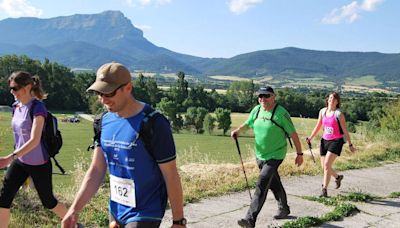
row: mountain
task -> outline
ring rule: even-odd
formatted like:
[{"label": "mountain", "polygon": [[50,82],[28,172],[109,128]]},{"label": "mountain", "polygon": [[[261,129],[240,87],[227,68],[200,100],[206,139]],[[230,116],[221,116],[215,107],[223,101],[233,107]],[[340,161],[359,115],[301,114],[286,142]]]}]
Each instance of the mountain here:
[{"label": "mountain", "polygon": [[182,71],[193,73],[201,73],[195,66],[203,64],[207,59],[178,53],[156,46],[143,37],[143,32],[132,25],[131,21],[127,18],[119,11],[106,11],[100,14],[84,15],[80,14],[69,16],[65,16],[46,19],[41,19],[29,17],[19,18],[10,18],[0,21],[0,55],[11,54],[23,54],[41,59],[47,58],[61,63],[71,67],[83,67],[96,68],[105,62],[112,61],[118,61],[129,66],[134,69],[155,70],[159,71],[166,69],[171,72]]},{"label": "mountain", "polygon": [[141,70],[164,73],[183,71],[188,74],[199,75],[234,75],[251,78],[262,77],[267,75],[277,77],[323,77],[333,81],[343,79],[347,77],[357,77],[371,75],[381,81],[394,81],[399,82],[400,70],[400,54],[386,54],[375,52],[344,52],[308,50],[291,47],[272,50],[265,50],[242,54],[231,58],[203,58],[174,52],[165,48],[156,46],[145,38],[142,31],[134,26],[131,21],[119,11],[106,11],[98,14],[80,14],[44,19],[28,17],[20,18],[9,18],[0,21],[0,55],[13,54],[20,55],[24,54],[36,59],[49,59],[71,67],[96,69],[105,62],[114,61],[120,62],[128,66],[132,70]]}]

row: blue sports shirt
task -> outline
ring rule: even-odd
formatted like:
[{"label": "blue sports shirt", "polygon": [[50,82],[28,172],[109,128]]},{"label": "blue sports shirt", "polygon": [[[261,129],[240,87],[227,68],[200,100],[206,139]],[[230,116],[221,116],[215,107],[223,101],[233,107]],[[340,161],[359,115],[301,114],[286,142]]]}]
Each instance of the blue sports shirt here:
[{"label": "blue sports shirt", "polygon": [[[123,118],[112,112],[109,112],[104,115],[102,120],[100,144],[109,168],[110,180],[110,199],[109,210],[113,217],[119,222],[123,224],[138,221],[154,221],[161,220],[164,215],[167,202],[167,191],[163,176],[159,168],[158,164],[171,161],[176,158],[176,151],[171,129],[169,122],[163,117],[155,118],[153,136],[152,138],[153,158],[146,149],[143,141],[139,138],[140,126],[145,114],[142,109],[142,112],[128,118]],[[149,108],[146,103],[144,109]]]}]

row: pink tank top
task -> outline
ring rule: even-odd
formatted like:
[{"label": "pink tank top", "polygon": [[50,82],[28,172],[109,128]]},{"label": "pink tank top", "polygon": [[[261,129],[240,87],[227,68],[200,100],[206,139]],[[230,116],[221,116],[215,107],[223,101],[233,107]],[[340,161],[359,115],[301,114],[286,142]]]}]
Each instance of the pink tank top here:
[{"label": "pink tank top", "polygon": [[337,122],[335,113],[333,113],[333,115],[329,117],[326,116],[326,109],[324,113],[323,112],[322,122],[324,129],[323,133],[322,138],[326,140],[331,140],[338,139],[343,137],[340,133],[339,126]]}]

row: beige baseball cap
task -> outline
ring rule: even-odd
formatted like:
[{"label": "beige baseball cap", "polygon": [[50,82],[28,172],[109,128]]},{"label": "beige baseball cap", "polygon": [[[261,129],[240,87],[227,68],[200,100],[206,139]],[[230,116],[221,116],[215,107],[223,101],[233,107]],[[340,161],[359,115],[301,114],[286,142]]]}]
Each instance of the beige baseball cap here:
[{"label": "beige baseball cap", "polygon": [[105,94],[111,93],[115,90],[122,85],[129,83],[131,80],[131,75],[129,71],[126,67],[119,63],[111,62],[113,63],[107,63],[101,66],[98,70],[96,74],[96,81],[85,91],[94,91],[99,92]]}]

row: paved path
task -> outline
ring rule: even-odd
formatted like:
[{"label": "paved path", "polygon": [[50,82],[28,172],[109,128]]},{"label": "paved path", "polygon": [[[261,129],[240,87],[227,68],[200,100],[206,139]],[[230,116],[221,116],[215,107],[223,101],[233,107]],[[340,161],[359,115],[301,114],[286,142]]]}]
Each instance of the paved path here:
[{"label": "paved path", "polygon": [[[322,180],[322,176],[299,176],[295,177],[283,177],[282,180],[288,195],[288,200],[291,211],[291,215],[288,219],[280,220],[274,220],[272,216],[276,213],[277,207],[273,195],[269,192],[267,200],[261,212],[257,221],[256,227],[278,227],[288,221],[304,216],[315,216],[324,214],[333,210],[333,207],[325,206],[319,203],[302,199],[301,196],[314,196],[319,194]],[[217,227],[239,227],[236,221],[244,216],[249,206],[249,196],[247,191],[213,198],[205,199],[198,203],[189,204],[185,206],[185,213],[189,223],[187,227],[202,228]],[[386,196],[393,192],[400,192],[400,163],[396,163],[374,168],[347,171],[341,172],[345,177],[339,190],[334,189],[332,182],[328,190],[329,195],[345,194],[356,191],[381,196]],[[324,227],[400,227],[400,198],[394,199],[387,198],[366,203],[353,203],[362,211],[351,217],[346,217],[341,221],[330,222],[321,226]],[[171,212],[167,211],[166,215],[161,227],[171,227]]]},{"label": "paved path", "polygon": [[89,121],[93,122],[93,115],[87,114],[79,114],[80,117]]}]

